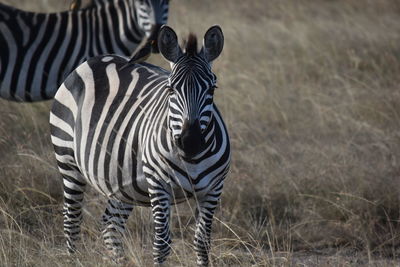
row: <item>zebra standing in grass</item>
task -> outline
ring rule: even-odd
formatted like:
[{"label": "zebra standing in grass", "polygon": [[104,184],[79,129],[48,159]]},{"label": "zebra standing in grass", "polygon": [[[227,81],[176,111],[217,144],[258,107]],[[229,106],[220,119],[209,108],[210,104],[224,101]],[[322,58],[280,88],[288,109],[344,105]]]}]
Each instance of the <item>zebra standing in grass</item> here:
[{"label": "zebra standing in grass", "polygon": [[59,86],[69,73],[85,60],[96,55],[114,53],[126,56],[130,55],[145,36],[156,35],[152,32],[157,32],[160,26],[167,22],[168,12],[168,0],[97,0],[87,8],[76,11],[68,11],[56,13],[36,13],[23,11],[0,3],[0,97],[10,100],[19,101],[37,101],[53,98]]},{"label": "zebra standing in grass", "polygon": [[197,208],[197,224],[195,234],[195,249],[197,253],[197,263],[202,266],[207,265],[213,214],[221,195],[224,180],[228,172],[230,160],[230,145],[227,131],[220,114],[213,101],[213,97],[216,86],[216,77],[211,70],[211,63],[222,51],[224,38],[220,26],[213,26],[206,32],[202,49],[198,53],[196,36],[190,34],[183,52],[180,47],[175,33],[169,26],[163,26],[158,37],[158,45],[160,52],[170,63],[172,69],[170,73],[159,67],[145,63],[127,65],[127,59],[117,56],[103,56],[90,59],[72,72],[57,92],[50,116],[51,136],[59,169],[63,177],[64,187],[64,229],[69,250],[75,251],[74,242],[78,237],[82,215],[82,202],[86,183],[91,185],[110,199],[103,217],[104,228],[103,239],[112,256],[118,259],[122,254],[121,239],[125,223],[134,205],[152,205],[155,234],[153,246],[154,264],[162,263],[170,251],[170,233],[169,228],[170,206],[191,197],[195,197]]}]

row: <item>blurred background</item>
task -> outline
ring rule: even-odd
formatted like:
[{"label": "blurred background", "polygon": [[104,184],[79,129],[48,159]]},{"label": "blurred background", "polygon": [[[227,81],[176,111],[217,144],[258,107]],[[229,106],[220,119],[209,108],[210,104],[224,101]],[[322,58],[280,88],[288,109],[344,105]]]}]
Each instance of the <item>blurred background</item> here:
[{"label": "blurred background", "polygon": [[[222,201],[214,222],[212,248],[212,266],[398,266],[400,250],[400,2],[396,0],[254,0],[250,1],[228,0],[170,0],[169,23],[183,39],[191,30],[201,38],[211,25],[220,24],[225,34],[225,49],[213,67],[219,80],[215,100],[224,117],[230,132],[233,151],[233,162],[230,174],[226,181]],[[32,104],[14,103],[0,99],[0,266],[109,266],[101,260],[104,251],[100,237],[100,215],[104,208],[104,198],[91,190],[87,193],[80,255],[66,259],[62,229],[62,187],[50,143],[48,118],[51,101]],[[128,266],[152,266],[151,243],[152,233],[150,209],[137,207],[129,220],[126,244]],[[195,266],[195,258],[192,243],[194,223],[190,203],[175,207],[172,220],[173,252],[168,261],[171,266]],[[0,0],[4,3],[29,11],[52,12],[67,10],[70,2],[66,0]],[[160,55],[150,57],[150,62],[169,68]]]}]

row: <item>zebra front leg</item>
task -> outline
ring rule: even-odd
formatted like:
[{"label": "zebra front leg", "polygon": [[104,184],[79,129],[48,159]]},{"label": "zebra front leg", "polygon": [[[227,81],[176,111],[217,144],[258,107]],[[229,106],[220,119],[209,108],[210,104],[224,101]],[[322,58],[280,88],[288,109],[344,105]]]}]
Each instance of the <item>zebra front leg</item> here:
[{"label": "zebra front leg", "polygon": [[106,209],[102,217],[102,223],[104,228],[102,232],[104,241],[108,251],[113,260],[117,263],[123,261],[124,257],[122,239],[125,229],[125,225],[133,208],[133,205],[115,200],[110,199],[108,201]]},{"label": "zebra front leg", "polygon": [[211,230],[213,217],[214,213],[219,201],[221,193],[221,189],[207,194],[204,198],[200,199],[198,205],[198,213],[196,223],[196,227],[194,243],[197,256],[197,266],[208,266],[209,261],[210,241]]},{"label": "zebra front leg", "polygon": [[169,225],[170,215],[170,209],[171,201],[170,196],[159,182],[160,181],[151,180],[151,188],[149,188],[153,217],[155,234],[153,244],[153,257],[155,266],[161,265],[169,254],[170,252],[170,246],[171,242]]},{"label": "zebra front leg", "polygon": [[84,196],[84,192],[86,184],[81,177],[80,173],[72,169],[68,170],[62,169],[60,166],[60,170],[63,176],[64,200],[63,214],[64,220],[64,234],[66,238],[68,252],[73,253],[76,251],[75,242],[79,237],[80,230],[80,226],[82,221],[82,204]]}]

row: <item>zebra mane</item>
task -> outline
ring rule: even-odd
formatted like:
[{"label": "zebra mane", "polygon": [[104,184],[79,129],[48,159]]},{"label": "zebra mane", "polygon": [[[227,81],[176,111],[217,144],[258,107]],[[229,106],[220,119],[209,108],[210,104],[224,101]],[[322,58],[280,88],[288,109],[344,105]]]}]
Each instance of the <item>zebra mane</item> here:
[{"label": "zebra mane", "polygon": [[197,54],[197,38],[195,34],[191,33],[189,33],[188,37],[185,43],[185,51],[189,56],[193,56]]}]

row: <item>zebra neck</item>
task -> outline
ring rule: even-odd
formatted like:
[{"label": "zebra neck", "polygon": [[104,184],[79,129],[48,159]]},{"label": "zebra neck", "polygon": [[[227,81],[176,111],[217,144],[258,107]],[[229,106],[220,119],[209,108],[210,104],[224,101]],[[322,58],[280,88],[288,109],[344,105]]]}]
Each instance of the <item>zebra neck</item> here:
[{"label": "zebra neck", "polygon": [[209,124],[205,130],[202,134],[204,138],[205,142],[204,149],[197,155],[193,158],[188,161],[192,163],[198,163],[196,162],[200,161],[212,152],[215,147],[215,140],[216,142],[215,135],[215,130],[216,122],[214,116],[213,116]]}]

